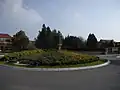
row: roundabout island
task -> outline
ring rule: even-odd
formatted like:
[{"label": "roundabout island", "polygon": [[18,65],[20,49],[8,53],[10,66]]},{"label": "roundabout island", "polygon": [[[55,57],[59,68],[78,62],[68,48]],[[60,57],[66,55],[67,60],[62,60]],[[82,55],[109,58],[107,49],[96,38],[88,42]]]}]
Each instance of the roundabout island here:
[{"label": "roundabout island", "polygon": [[67,71],[76,70],[89,69],[101,67],[108,65],[111,62],[105,59],[100,59],[99,57],[95,56],[91,56],[86,54],[82,54],[69,51],[63,50],[44,50],[40,49],[38,50],[34,50],[18,52],[10,53],[6,55],[1,58],[1,63],[2,63],[1,65],[14,68],[15,69],[29,70],[36,71]]}]

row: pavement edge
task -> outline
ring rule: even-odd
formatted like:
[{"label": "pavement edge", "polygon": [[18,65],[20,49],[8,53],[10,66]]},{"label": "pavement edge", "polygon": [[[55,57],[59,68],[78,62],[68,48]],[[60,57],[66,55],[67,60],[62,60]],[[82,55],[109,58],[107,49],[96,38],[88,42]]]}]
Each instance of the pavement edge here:
[{"label": "pavement edge", "polygon": [[106,66],[110,64],[110,63],[109,59],[108,61],[102,64],[91,66],[80,67],[70,68],[30,68],[18,67],[6,65],[0,65],[1,66],[3,66],[15,69],[22,70],[36,71],[70,71],[79,70],[92,69]]}]

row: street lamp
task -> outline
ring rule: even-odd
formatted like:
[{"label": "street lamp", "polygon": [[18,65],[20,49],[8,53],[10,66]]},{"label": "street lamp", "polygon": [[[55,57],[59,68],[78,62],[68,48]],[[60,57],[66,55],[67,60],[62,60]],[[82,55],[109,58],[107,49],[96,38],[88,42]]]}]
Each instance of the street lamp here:
[{"label": "street lamp", "polygon": [[58,50],[61,50],[62,42],[61,37],[62,37],[60,33],[59,36],[59,41],[58,46]]}]

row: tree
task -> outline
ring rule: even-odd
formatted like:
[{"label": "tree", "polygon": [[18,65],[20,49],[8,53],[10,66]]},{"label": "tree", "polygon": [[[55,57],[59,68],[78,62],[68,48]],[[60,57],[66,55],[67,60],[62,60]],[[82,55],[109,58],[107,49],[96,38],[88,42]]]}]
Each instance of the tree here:
[{"label": "tree", "polygon": [[42,31],[39,31],[39,33],[37,37],[35,42],[35,46],[38,48],[46,48],[46,39],[47,33],[46,35],[47,31],[46,33],[47,29],[45,25],[46,24],[43,24],[42,29]]},{"label": "tree", "polygon": [[83,48],[84,44],[83,46],[84,42],[84,41],[82,37],[70,36],[68,34],[67,38],[66,36],[63,42],[63,46],[64,48],[77,49]]},{"label": "tree", "polygon": [[[37,37],[35,42],[35,46],[38,48],[49,49],[53,49],[57,48],[59,41],[59,39],[61,39],[61,43],[62,41],[61,37],[62,38],[63,38],[62,34],[59,30],[58,32],[55,30],[51,31],[50,27],[46,27],[45,24],[43,24],[41,32],[40,30],[39,33]],[[59,37],[60,35],[60,38]]]},{"label": "tree", "polygon": [[26,35],[24,31],[21,30],[14,35],[13,36],[12,42],[13,48],[13,50],[17,51],[21,51],[22,50],[27,49],[27,47],[29,43],[29,39]]},{"label": "tree", "polygon": [[58,42],[56,41],[58,41],[57,38],[57,30],[55,29],[53,30],[52,30],[53,42],[53,47],[56,48],[57,48],[57,46]]},{"label": "tree", "polygon": [[53,35],[50,28],[51,27],[47,27],[47,34],[46,39],[47,47],[46,48],[50,49],[51,48],[55,48],[53,47],[54,39]]},{"label": "tree", "polygon": [[97,39],[94,34],[89,34],[87,41],[87,47],[90,48],[97,48]]}]

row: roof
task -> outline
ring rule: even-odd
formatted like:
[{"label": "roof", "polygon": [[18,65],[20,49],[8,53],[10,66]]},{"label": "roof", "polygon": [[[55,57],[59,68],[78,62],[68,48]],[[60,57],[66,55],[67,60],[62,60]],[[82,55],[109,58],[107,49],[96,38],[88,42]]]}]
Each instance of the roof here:
[{"label": "roof", "polygon": [[119,46],[118,47],[120,46],[120,42],[115,42],[115,46]]},{"label": "roof", "polygon": [[0,33],[0,38],[10,38],[12,37],[8,34],[4,34]]},{"label": "roof", "polygon": [[106,41],[108,43],[112,41],[114,42],[114,40],[107,40],[101,39],[99,42],[105,43]]}]

